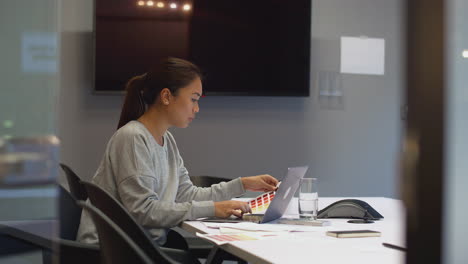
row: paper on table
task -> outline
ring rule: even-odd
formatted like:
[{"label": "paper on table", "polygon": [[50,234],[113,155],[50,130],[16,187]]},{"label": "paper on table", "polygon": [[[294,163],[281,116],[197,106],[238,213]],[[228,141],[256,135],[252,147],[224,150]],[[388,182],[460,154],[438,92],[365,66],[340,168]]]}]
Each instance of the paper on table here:
[{"label": "paper on table", "polygon": [[276,239],[280,238],[283,239],[287,239],[295,241],[304,240],[317,240],[318,236],[310,236],[310,233],[300,232],[251,232],[247,233],[238,231],[237,229],[237,233],[210,234],[195,233],[197,236],[212,242],[218,245],[220,245],[232,242],[244,241],[248,241]]},{"label": "paper on table", "polygon": [[229,227],[221,227],[220,226],[219,231],[221,234],[230,234],[242,232],[243,233],[259,233],[257,234],[264,233],[272,233],[277,234],[284,233],[288,233],[291,231],[287,230],[275,231],[257,230],[248,230],[235,228]]},{"label": "paper on table", "polygon": [[196,233],[197,236],[213,242],[218,245],[226,244],[227,243],[237,241],[248,241],[257,240],[274,237],[278,236],[276,234],[252,233],[244,234],[246,233],[226,234],[204,234]]},{"label": "paper on table", "polygon": [[221,223],[207,222],[203,222],[203,224],[209,228],[231,228],[240,230],[251,231],[290,231],[291,228],[286,227],[282,225],[266,224],[257,224],[252,222],[230,223]]},{"label": "paper on table", "polygon": [[341,65],[340,72],[342,73],[361,74],[384,75],[385,50],[385,40],[380,38],[356,37],[341,37]]},{"label": "paper on table", "polygon": [[319,231],[321,227],[307,226],[295,225],[263,224],[259,224],[247,222],[237,223],[222,223],[202,222],[209,228],[219,229],[224,228],[235,229],[240,231],[249,232],[302,232]]},{"label": "paper on table", "polygon": [[202,222],[207,228],[218,229],[221,227],[223,227],[233,225],[230,223],[226,223],[210,222]]}]

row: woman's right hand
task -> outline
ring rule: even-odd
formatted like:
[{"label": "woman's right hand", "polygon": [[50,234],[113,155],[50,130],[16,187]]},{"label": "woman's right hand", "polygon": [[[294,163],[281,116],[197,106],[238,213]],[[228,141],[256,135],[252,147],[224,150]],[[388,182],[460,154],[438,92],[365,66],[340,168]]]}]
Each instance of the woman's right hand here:
[{"label": "woman's right hand", "polygon": [[215,210],[215,216],[221,218],[227,218],[232,215],[234,215],[241,218],[244,213],[251,213],[251,209],[248,203],[247,202],[230,200],[228,201],[214,202]]}]

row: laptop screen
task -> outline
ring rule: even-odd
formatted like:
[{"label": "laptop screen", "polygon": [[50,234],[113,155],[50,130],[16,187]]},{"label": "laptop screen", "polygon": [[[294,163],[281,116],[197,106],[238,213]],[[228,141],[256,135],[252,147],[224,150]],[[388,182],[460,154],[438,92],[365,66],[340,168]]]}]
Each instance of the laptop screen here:
[{"label": "laptop screen", "polygon": [[308,166],[303,166],[301,167],[294,167],[288,168],[288,172],[286,176],[283,180],[280,185],[263,218],[261,222],[264,223],[269,222],[275,220],[279,218],[283,215],[287,208],[292,198],[299,187],[300,181],[304,176],[308,169]]}]

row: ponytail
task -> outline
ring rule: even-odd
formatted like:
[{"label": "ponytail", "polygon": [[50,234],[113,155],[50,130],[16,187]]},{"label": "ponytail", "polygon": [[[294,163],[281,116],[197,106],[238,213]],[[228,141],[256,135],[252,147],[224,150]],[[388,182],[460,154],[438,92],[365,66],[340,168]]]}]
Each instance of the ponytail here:
[{"label": "ponytail", "polygon": [[145,113],[145,104],[143,101],[141,93],[144,87],[146,74],[142,75],[136,76],[132,78],[127,82],[126,89],[126,93],[118,125],[118,129],[125,125],[132,120],[136,120]]},{"label": "ponytail", "polygon": [[178,90],[186,86],[198,77],[198,78],[202,79],[202,74],[199,68],[195,65],[185,60],[171,57],[163,59],[145,74],[133,77],[128,82],[126,86],[126,94],[118,126],[118,129],[125,125],[132,120],[136,120],[142,116],[146,111],[146,107],[154,104],[160,93],[164,88],[168,88],[173,95],[177,95]]}]

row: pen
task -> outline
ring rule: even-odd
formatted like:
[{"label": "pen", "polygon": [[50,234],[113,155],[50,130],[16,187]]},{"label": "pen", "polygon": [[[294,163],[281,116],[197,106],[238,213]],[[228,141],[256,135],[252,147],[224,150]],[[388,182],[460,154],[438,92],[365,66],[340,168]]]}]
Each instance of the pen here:
[{"label": "pen", "polygon": [[394,249],[402,251],[405,251],[406,253],[406,248],[405,248],[391,244],[387,243],[382,243],[383,246]]}]

